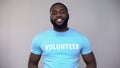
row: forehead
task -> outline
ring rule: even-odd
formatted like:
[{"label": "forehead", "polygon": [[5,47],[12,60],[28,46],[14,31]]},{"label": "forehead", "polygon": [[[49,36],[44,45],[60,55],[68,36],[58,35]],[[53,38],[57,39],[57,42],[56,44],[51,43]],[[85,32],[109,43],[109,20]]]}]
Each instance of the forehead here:
[{"label": "forehead", "polygon": [[59,4],[55,4],[57,5],[52,6],[50,11],[56,10],[58,9],[61,10],[59,9],[66,10],[66,9],[63,5]]}]

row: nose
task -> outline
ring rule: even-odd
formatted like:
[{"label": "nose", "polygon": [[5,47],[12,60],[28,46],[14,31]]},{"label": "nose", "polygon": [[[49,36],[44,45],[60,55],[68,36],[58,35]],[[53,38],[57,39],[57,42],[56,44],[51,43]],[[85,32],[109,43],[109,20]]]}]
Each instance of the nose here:
[{"label": "nose", "polygon": [[60,16],[62,15],[59,13],[57,13],[58,18]]}]

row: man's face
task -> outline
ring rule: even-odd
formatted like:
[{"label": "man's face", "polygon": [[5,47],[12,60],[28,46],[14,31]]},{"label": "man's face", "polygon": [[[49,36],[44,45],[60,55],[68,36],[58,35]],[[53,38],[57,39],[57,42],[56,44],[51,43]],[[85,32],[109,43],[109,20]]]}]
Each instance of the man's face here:
[{"label": "man's face", "polygon": [[67,27],[67,23],[69,18],[69,15],[67,11],[63,5],[58,5],[60,4],[53,6],[51,10],[50,11],[50,18],[51,22],[55,28],[61,28],[59,29],[66,28]]}]

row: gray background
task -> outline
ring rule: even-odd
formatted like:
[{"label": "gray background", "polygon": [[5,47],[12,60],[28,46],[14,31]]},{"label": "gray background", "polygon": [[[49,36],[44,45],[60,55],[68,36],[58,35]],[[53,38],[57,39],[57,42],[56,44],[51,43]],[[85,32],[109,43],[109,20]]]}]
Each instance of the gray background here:
[{"label": "gray background", "polygon": [[[69,27],[70,27],[84,34],[88,37],[91,42],[96,58],[98,66],[98,68],[119,68],[120,66],[120,52],[119,54],[120,48],[120,4],[120,0],[0,0],[0,68],[27,68],[27,64],[29,55],[31,50],[31,42],[33,38],[36,34],[40,33],[45,30],[52,28],[52,26],[49,20],[49,9],[52,4],[59,1],[67,5],[70,14]],[[85,68],[85,65],[82,59],[81,62],[80,66],[81,68]],[[39,65],[41,68],[42,66],[42,60]]]}]

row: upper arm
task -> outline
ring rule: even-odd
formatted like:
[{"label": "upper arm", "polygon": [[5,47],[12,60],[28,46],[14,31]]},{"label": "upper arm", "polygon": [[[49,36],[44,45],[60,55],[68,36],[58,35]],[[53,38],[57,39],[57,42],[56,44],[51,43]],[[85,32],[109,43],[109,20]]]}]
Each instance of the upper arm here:
[{"label": "upper arm", "polygon": [[38,68],[38,64],[41,57],[42,51],[40,47],[40,41],[38,36],[37,36],[33,39],[32,44],[32,46],[31,53],[29,57],[28,66],[28,68]]},{"label": "upper arm", "polygon": [[91,44],[88,38],[84,36],[82,39],[83,40],[81,52],[82,55],[88,54],[92,52],[92,49]]},{"label": "upper arm", "polygon": [[31,48],[32,53],[39,55],[43,52],[42,51],[40,47],[41,45],[41,39],[40,41],[39,36],[37,36],[33,39],[32,44],[32,50]]},{"label": "upper arm", "polygon": [[91,68],[96,68],[96,60],[94,55],[92,51],[91,53],[83,55],[82,56],[83,60],[85,61],[86,65],[90,65],[94,67]]},{"label": "upper arm", "polygon": [[36,66],[37,66],[41,57],[41,55],[38,55],[31,53],[29,57],[28,65],[29,67]]},{"label": "upper arm", "polygon": [[84,37],[83,39],[83,43],[81,51],[82,57],[85,62],[87,66],[87,68],[96,68],[96,60],[94,55],[92,51],[92,48],[90,42],[87,37]]}]

